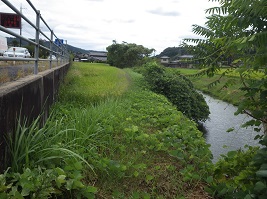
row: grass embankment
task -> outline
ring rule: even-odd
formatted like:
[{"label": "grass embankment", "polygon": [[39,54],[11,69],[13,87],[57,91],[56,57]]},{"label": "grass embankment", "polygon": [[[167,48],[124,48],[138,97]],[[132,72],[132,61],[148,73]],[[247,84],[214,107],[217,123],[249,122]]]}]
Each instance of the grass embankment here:
[{"label": "grass embankment", "polygon": [[243,86],[241,81],[240,78],[236,72],[231,72],[226,75],[222,76],[221,74],[226,71],[223,69],[216,74],[212,77],[208,77],[207,75],[195,75],[201,71],[197,69],[182,69],[178,68],[180,69],[174,69],[172,70],[177,70],[181,72],[181,74],[183,74],[190,78],[190,79],[193,83],[196,89],[200,90],[201,91],[214,97],[230,103],[236,105],[238,105],[240,101],[243,97],[245,93],[239,89]]},{"label": "grass embankment", "polygon": [[63,123],[64,128],[75,129],[80,132],[72,141],[79,141],[77,152],[88,161],[93,169],[84,170],[86,183],[97,188],[96,198],[204,198],[208,195],[203,191],[206,179],[210,179],[211,162],[210,158],[211,154],[201,133],[197,130],[196,125],[185,117],[162,96],[156,94],[145,88],[142,76],[129,70],[122,70],[102,64],[74,63],[67,76],[59,98],[59,102],[54,107],[53,112],[57,114],[57,118]]},{"label": "grass embankment", "polygon": [[196,125],[175,108],[165,97],[155,94],[147,89],[141,75],[129,70],[123,70],[102,64],[74,63],[67,75],[63,85],[61,86],[58,101],[52,108],[52,112],[45,125],[40,127],[38,119],[28,127],[26,122],[19,125],[14,135],[8,142],[10,153],[8,160],[12,160],[6,172],[0,175],[0,198],[122,198],[208,198],[207,193],[203,189],[207,182],[212,182],[212,173],[211,153],[201,132],[197,130]]}]

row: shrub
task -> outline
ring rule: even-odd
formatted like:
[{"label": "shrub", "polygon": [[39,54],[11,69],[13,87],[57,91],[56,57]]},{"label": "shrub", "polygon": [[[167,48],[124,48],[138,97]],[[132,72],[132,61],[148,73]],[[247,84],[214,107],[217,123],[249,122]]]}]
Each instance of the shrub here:
[{"label": "shrub", "polygon": [[163,67],[159,65],[155,62],[149,62],[142,66],[146,69],[142,71],[145,79],[152,91],[163,95],[169,99],[177,108],[179,110],[185,114],[189,118],[197,122],[204,122],[208,117],[209,113],[209,108],[205,101],[203,96],[196,91],[191,81],[184,76],[177,74],[169,72]]}]

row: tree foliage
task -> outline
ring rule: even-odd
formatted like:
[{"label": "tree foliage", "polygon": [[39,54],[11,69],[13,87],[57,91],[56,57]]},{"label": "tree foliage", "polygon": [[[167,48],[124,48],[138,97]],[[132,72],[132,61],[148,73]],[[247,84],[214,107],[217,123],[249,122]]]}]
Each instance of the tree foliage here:
[{"label": "tree foliage", "polygon": [[209,113],[209,108],[204,99],[202,95],[197,92],[194,87],[190,80],[183,76],[179,74],[174,74],[173,72],[169,72],[163,67],[159,65],[155,62],[149,62],[144,65],[145,71],[144,69],[143,74],[151,89],[155,92],[163,95],[169,99],[177,108],[179,110],[189,118],[196,122],[201,122],[205,121],[208,117],[210,112]]},{"label": "tree foliage", "polygon": [[133,67],[141,63],[141,62],[145,57],[149,57],[155,50],[146,48],[141,45],[139,45],[131,43],[124,42],[121,44],[119,44],[115,41],[112,42],[114,43],[106,48],[108,52],[107,55],[107,61],[111,66],[115,66],[119,68],[126,68]]},{"label": "tree foliage", "polygon": [[[244,99],[240,103],[236,114],[242,113],[246,113],[254,118],[243,126],[251,125],[260,126],[261,122],[266,127],[267,121],[267,26],[267,0],[211,0],[218,2],[220,6],[207,9],[207,13],[212,14],[207,19],[204,27],[197,25],[193,25],[193,32],[205,39],[185,39],[186,42],[194,42],[196,45],[189,46],[196,56],[203,67],[207,67],[206,72],[209,75],[213,75],[217,69],[218,71],[221,65],[227,63],[237,71],[243,84],[240,89],[245,91]],[[234,163],[239,162],[240,155],[235,156],[232,152],[226,156],[224,162],[219,164],[220,168],[219,171],[227,176],[227,178],[217,179],[217,189],[213,194],[226,198],[266,198],[267,192],[267,166],[266,151],[267,143],[266,128],[265,129],[265,135],[259,136],[260,142],[263,146],[253,157],[246,161],[247,165],[241,175],[230,176],[227,170],[229,157]],[[250,75],[256,71],[265,73],[264,77],[260,79],[256,79]],[[240,173],[239,169],[231,167],[231,170]],[[240,179],[246,181],[245,186],[241,183]],[[236,184],[230,183],[234,181]]]},{"label": "tree foliage", "polygon": [[256,80],[249,75],[253,71],[263,71],[267,76],[267,5],[267,1],[259,0],[212,0],[220,2],[220,7],[215,7],[207,9],[206,13],[213,14],[207,18],[206,26],[204,27],[197,25],[193,25],[193,32],[205,38],[203,39],[185,39],[185,41],[193,42],[197,44],[196,46],[191,45],[191,49],[204,67],[208,67],[207,72],[209,75],[213,75],[215,71],[219,69],[221,65],[226,63],[233,67],[235,67],[241,78],[243,85],[241,89],[246,91],[245,99],[240,104],[238,113],[247,113],[256,119],[255,121],[259,120],[265,124],[267,123],[267,114],[266,110],[267,106],[267,78]]}]

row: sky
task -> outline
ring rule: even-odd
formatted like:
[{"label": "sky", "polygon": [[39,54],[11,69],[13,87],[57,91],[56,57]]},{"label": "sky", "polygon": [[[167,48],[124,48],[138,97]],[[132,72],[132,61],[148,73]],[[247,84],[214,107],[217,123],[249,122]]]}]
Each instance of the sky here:
[{"label": "sky", "polygon": [[[42,17],[53,31],[58,38],[62,39],[70,45],[87,50],[106,51],[106,47],[112,44],[115,39],[117,43],[127,42],[142,45],[147,48],[155,49],[157,55],[168,47],[178,47],[184,38],[199,38],[192,31],[192,25],[195,24],[203,26],[206,20],[207,14],[204,13],[206,9],[216,6],[217,4],[208,0],[30,0],[35,8],[40,11]],[[9,2],[19,10],[35,24],[35,14],[29,5],[26,0],[9,0]],[[35,38],[34,29],[28,25],[25,21],[22,21],[22,35],[28,38]],[[13,13],[2,1],[0,3],[0,12]],[[45,25],[41,23],[41,29],[44,33],[48,33]],[[0,35],[5,35],[0,30]],[[11,29],[15,32],[19,30]]]}]

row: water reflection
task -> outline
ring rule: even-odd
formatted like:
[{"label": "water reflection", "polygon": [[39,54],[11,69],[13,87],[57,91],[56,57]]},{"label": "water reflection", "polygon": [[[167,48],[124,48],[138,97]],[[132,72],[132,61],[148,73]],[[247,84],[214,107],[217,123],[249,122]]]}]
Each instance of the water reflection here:
[{"label": "water reflection", "polygon": [[[243,128],[240,126],[251,119],[250,117],[244,114],[240,114],[236,116],[234,114],[237,109],[236,107],[232,105],[203,94],[207,103],[209,106],[211,112],[209,118],[203,125],[204,136],[206,139],[207,143],[211,145],[210,149],[214,157],[213,162],[215,162],[220,158],[220,154],[225,154],[229,151],[233,150],[237,150],[244,147],[246,145],[256,146],[259,145],[257,140],[254,140],[255,136],[260,133],[254,131],[253,127]],[[233,127],[235,130],[228,133],[227,130]],[[263,134],[262,132],[259,134]]]}]

